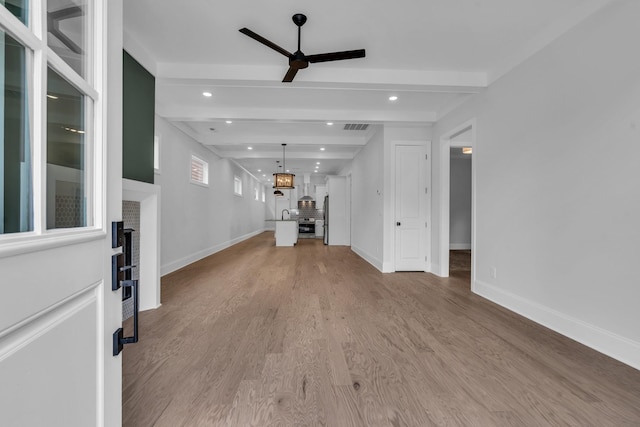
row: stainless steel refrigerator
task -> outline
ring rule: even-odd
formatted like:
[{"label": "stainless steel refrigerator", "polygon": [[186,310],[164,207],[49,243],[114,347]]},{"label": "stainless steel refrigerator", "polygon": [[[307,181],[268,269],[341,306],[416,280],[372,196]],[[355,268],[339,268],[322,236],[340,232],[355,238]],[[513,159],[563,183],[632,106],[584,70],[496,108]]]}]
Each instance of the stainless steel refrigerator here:
[{"label": "stainless steel refrigerator", "polygon": [[323,241],[325,245],[329,245],[329,196],[327,195],[324,199],[323,209],[324,229],[324,234]]}]

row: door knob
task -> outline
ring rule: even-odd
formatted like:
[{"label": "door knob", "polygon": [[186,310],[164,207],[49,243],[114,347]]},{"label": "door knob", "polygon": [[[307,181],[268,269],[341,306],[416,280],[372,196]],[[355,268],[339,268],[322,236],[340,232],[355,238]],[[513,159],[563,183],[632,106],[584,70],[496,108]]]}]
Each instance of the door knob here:
[{"label": "door knob", "polygon": [[397,227],[398,226],[401,226],[401,223],[400,222],[396,222]]}]

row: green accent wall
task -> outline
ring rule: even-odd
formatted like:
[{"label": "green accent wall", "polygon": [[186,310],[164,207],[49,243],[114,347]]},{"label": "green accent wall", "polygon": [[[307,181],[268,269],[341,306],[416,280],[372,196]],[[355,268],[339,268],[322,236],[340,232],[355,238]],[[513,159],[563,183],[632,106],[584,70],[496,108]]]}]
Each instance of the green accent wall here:
[{"label": "green accent wall", "polygon": [[131,56],[123,50],[123,178],[154,184],[154,118],[155,96],[155,78]]}]

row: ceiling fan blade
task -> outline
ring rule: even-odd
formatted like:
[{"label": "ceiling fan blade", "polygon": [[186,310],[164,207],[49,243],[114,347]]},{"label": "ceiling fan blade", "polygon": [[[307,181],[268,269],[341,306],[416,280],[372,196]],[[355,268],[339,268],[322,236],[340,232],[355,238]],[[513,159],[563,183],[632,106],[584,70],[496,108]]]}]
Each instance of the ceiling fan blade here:
[{"label": "ceiling fan blade", "polygon": [[295,76],[298,71],[298,68],[290,67],[285,76],[282,82],[292,82]]},{"label": "ceiling fan blade", "polygon": [[357,50],[335,52],[320,54],[305,56],[309,63],[325,62],[330,61],[350,59],[359,58],[365,57],[365,49],[359,49]]},{"label": "ceiling fan blade", "polygon": [[280,53],[285,56],[289,57],[293,55],[286,50],[272,42],[252,31],[246,28],[243,28],[238,31],[244,34],[263,44]]}]

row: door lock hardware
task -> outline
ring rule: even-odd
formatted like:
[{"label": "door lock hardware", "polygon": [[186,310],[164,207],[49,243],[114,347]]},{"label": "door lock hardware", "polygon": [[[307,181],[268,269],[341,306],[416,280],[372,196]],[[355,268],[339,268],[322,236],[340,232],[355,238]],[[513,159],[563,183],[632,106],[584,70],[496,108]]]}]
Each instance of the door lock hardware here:
[{"label": "door lock hardware", "polygon": [[134,306],[133,315],[133,336],[128,337],[124,337],[124,333],[123,328],[118,328],[113,334],[113,356],[117,356],[122,351],[124,344],[138,343],[138,329],[139,307],[139,293],[138,280],[125,280],[121,282],[122,287],[131,287],[132,289],[133,302]]}]

